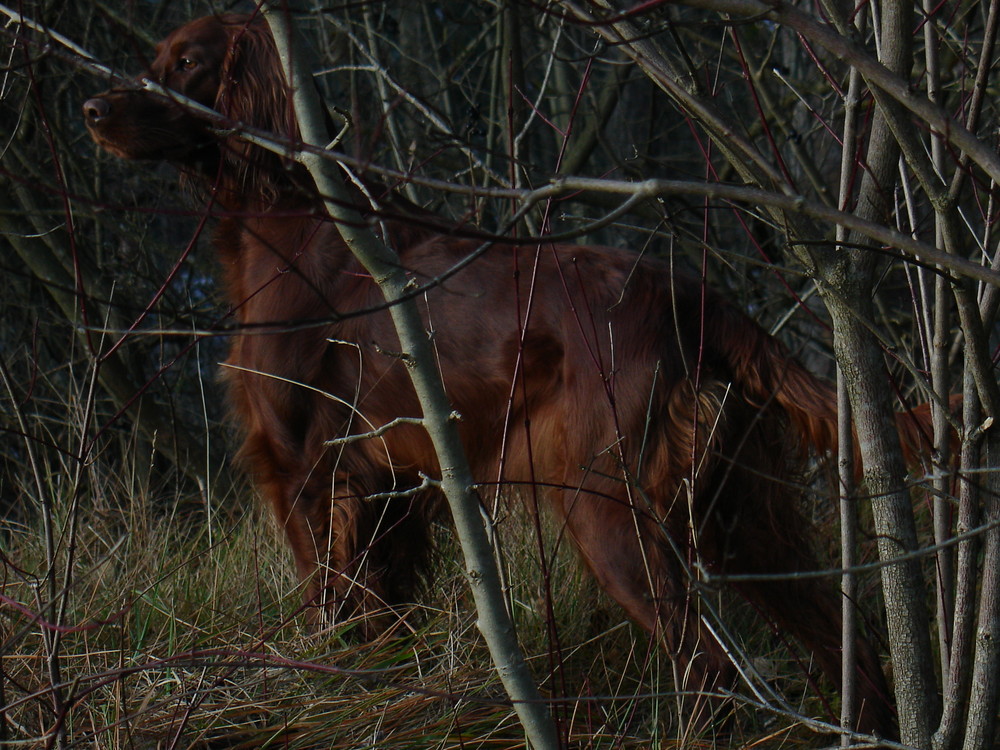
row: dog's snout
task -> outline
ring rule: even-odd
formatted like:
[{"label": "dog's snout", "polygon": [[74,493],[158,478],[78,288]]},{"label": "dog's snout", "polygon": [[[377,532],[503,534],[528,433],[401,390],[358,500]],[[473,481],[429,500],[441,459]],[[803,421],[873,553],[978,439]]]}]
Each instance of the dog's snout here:
[{"label": "dog's snout", "polygon": [[111,111],[111,106],[107,99],[100,97],[95,97],[86,101],[83,105],[83,114],[87,121],[92,122],[96,122],[108,116]]}]

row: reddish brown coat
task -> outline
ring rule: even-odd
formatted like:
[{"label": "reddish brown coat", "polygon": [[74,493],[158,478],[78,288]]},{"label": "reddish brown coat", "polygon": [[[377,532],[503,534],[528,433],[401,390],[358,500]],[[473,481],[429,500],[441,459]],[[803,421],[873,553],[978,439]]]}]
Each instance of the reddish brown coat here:
[{"label": "reddish brown coat", "polygon": [[[789,573],[816,568],[792,480],[805,448],[829,449],[835,442],[835,404],[831,389],[786,355],[782,346],[726,301],[658,261],[603,247],[498,245],[418,298],[475,475],[489,496],[499,484],[547,503],[602,587],[636,620],[690,666],[691,688],[726,684],[734,674],[728,656],[703,626],[690,572],[700,565],[719,573]],[[346,248],[333,223],[319,212],[306,175],[238,139],[213,134],[203,119],[172,100],[120,89],[93,98],[83,108],[94,140],[121,157],[170,159],[214,201],[223,215],[215,239],[229,301],[242,330],[232,341],[226,376],[233,408],[245,434],[241,454],[284,527],[311,604],[365,613],[372,631],[387,623],[386,609],[412,598],[429,548],[428,527],[443,506],[434,490],[388,501],[370,499],[371,494],[408,490],[440,472],[429,439],[418,426],[396,426],[381,437],[330,447],[326,441],[422,414],[379,290]],[[266,24],[230,15],[197,20],[174,32],[159,47],[149,76],[243,124],[295,137],[294,122]],[[833,683],[840,680],[840,601],[828,581],[790,579],[779,582],[744,582],[738,589],[777,625],[801,640]],[[439,277],[472,252],[477,242],[432,232],[390,214],[388,238],[417,284]],[[891,733],[891,711],[877,655],[866,641],[860,641],[861,728]]]}]

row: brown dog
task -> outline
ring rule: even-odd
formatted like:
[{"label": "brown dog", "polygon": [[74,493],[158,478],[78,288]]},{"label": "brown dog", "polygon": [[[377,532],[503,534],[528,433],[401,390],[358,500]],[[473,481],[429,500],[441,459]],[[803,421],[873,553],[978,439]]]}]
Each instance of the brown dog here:
[{"label": "brown dog", "polygon": [[[728,655],[703,626],[692,573],[698,565],[715,572],[788,573],[817,568],[789,479],[807,446],[825,450],[835,445],[835,402],[831,389],[785,355],[781,345],[723,299],[654,260],[602,247],[497,245],[419,300],[477,480],[516,488],[548,505],[601,585],[631,616],[681,658],[697,688],[727,684],[734,674]],[[279,158],[219,130],[171,98],[124,89],[103,93],[84,104],[86,123],[97,144],[125,159],[167,159],[208,191],[222,216],[215,240],[229,301],[243,329],[232,341],[227,380],[234,410],[246,434],[242,454],[284,528],[311,603],[365,613],[371,630],[384,626],[391,606],[411,599],[429,549],[428,526],[443,506],[435,489],[407,492],[440,472],[426,432],[412,424],[393,427],[379,437],[329,445],[331,438],[371,431],[398,417],[421,415],[381,292],[344,245],[304,173],[288,169]],[[147,77],[248,126],[298,136],[270,33],[263,21],[226,14],[192,21],[163,40]],[[791,579],[740,583],[739,590],[778,626],[801,640],[833,683],[840,681],[840,600],[826,581]],[[471,253],[477,243],[390,219],[387,238],[417,282],[439,277]],[[877,655],[867,641],[859,642],[860,729],[892,734],[891,708]]]}]

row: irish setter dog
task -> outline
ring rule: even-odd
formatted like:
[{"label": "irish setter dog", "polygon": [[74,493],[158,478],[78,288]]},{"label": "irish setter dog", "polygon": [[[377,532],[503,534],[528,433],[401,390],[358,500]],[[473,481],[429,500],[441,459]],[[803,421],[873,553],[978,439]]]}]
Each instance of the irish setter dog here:
[{"label": "irish setter dog", "polygon": [[[513,494],[543,502],[605,591],[679,659],[694,687],[726,686],[735,673],[731,658],[706,627],[696,589],[697,570],[749,574],[793,573],[818,567],[791,478],[805,450],[835,446],[835,400],[831,388],[787,356],[782,346],[727,301],[654,259],[607,247],[499,244],[418,299],[476,478],[501,501]],[[241,454],[284,529],[312,606],[364,615],[371,631],[385,626],[395,606],[412,600],[428,555],[430,523],[444,507],[434,487],[409,493],[440,471],[426,433],[412,422],[393,426],[376,437],[330,443],[333,438],[368,433],[398,418],[422,415],[380,290],[346,248],[305,173],[169,97],[124,87],[99,94],[82,107],[94,141],[120,158],[168,160],[210,197],[220,218],[214,239],[229,301],[242,332],[233,338],[225,375],[234,411],[245,433]],[[242,124],[296,139],[297,129],[272,39],[263,20],[223,14],[189,22],[160,42],[147,77]],[[833,683],[840,682],[840,598],[827,580],[794,578],[741,580],[736,588],[777,627],[799,639]],[[392,215],[392,197],[377,223],[417,283],[439,277],[471,253],[479,242]],[[892,711],[877,653],[866,640],[859,640],[860,729],[892,733]],[[370,217],[374,211],[358,191],[359,207]]]}]

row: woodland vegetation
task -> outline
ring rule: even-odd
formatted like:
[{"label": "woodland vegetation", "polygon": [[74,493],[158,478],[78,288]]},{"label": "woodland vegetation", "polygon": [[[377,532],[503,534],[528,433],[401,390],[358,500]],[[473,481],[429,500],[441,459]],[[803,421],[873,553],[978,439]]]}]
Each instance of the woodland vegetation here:
[{"label": "woodland vegetation", "polygon": [[[334,149],[442,217],[512,236],[559,235],[665,257],[748,312],[813,371],[840,384],[842,417],[854,416],[858,453],[815,457],[802,481],[828,578],[861,605],[857,623],[881,644],[900,720],[900,747],[941,750],[995,747],[1000,681],[1000,508],[997,434],[998,190],[997,30],[1000,0],[903,3],[779,0],[382,2],[304,3],[294,22],[312,45],[316,82],[335,119],[350,123]],[[96,149],[82,124],[81,103],[110,84],[95,60],[128,77],[139,74],[164,33],[191,18],[224,10],[253,11],[251,2],[28,0],[3,7],[0,152],[0,747],[514,747],[525,737],[479,636],[452,529],[440,528],[438,572],[410,636],[360,644],[349,624],[315,635],[303,628],[290,561],[248,482],[231,462],[235,440],[216,373],[232,329],[218,296],[209,218],[167,165],[124,163]],[[724,731],[689,726],[673,709],[684,675],[580,571],[572,555],[521,518],[494,518],[503,542],[501,562],[521,646],[566,747],[723,747],[839,744],[840,696],[810,678],[808,658],[712,581],[703,588],[722,614],[718,629],[744,670]],[[930,403],[936,450],[921,467],[905,468],[890,414]]]}]

